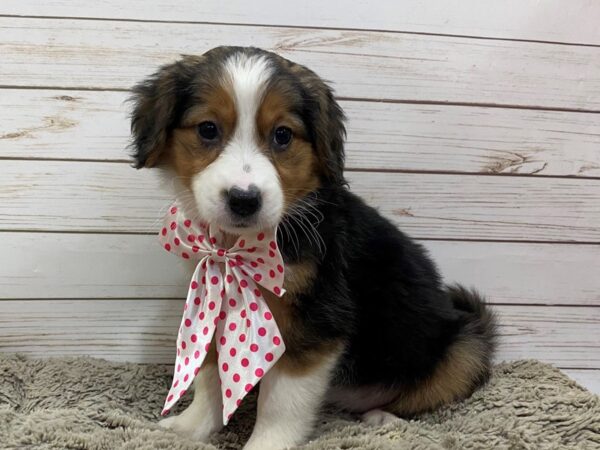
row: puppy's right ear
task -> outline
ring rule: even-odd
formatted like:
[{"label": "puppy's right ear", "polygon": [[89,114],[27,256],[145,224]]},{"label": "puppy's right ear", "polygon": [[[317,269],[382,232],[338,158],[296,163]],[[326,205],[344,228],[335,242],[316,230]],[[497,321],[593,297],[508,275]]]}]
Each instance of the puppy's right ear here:
[{"label": "puppy's right ear", "polygon": [[173,128],[176,127],[189,84],[188,80],[190,73],[188,61],[185,59],[176,63],[164,66],[151,76],[138,84],[132,90],[132,95],[129,100],[133,103],[133,109],[131,115],[131,127],[132,139],[131,146],[134,166],[138,168],[155,166],[164,152],[170,134]]}]

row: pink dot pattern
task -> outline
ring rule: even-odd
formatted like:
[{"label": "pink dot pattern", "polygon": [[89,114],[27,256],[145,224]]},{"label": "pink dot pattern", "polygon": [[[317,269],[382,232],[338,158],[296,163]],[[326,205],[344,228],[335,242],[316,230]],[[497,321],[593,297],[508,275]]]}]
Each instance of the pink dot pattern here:
[{"label": "pink dot pattern", "polygon": [[276,229],[262,231],[256,234],[240,237],[232,248],[226,249],[218,245],[223,239],[223,233],[218,228],[186,218],[177,202],[168,211],[158,237],[163,248],[185,259],[193,258],[198,263],[191,280],[177,340],[177,354],[173,382],[162,411],[166,415],[190,387],[196,375],[202,376],[201,367],[213,338],[216,346],[223,404],[223,424],[227,423],[243,399],[285,352],[285,345],[260,288],[270,291],[280,297],[286,292],[283,288],[284,273],[282,256],[275,243]]}]

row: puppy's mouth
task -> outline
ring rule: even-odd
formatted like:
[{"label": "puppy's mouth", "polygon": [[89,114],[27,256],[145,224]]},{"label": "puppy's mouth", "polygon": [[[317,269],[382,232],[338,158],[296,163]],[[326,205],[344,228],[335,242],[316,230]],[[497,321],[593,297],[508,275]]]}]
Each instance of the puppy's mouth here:
[{"label": "puppy's mouth", "polygon": [[246,217],[242,218],[238,217],[234,214],[226,214],[217,221],[217,225],[224,231],[231,234],[240,235],[262,230],[264,228],[269,228],[260,219],[259,215],[254,215],[250,217]]},{"label": "puppy's mouth", "polygon": [[242,221],[238,222],[232,222],[231,225],[233,228],[237,228],[242,229],[248,228],[255,224],[252,223],[247,221]]},{"label": "puppy's mouth", "polygon": [[240,234],[245,231],[250,231],[254,229],[257,225],[256,221],[247,221],[249,220],[236,221],[232,220],[230,223],[226,224],[226,227],[240,232]]},{"label": "puppy's mouth", "polygon": [[279,222],[278,217],[267,214],[257,214],[250,217],[239,218],[234,215],[225,213],[215,221],[215,224],[219,226],[222,230],[230,234],[238,235],[238,236],[267,230],[275,228]]}]

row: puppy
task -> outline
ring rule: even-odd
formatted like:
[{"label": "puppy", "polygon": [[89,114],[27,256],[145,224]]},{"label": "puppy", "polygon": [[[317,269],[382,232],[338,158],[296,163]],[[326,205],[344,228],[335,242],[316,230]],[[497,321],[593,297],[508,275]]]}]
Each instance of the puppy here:
[{"label": "puppy", "polygon": [[[369,423],[384,423],[399,416],[414,415],[467,397],[488,378],[495,339],[494,318],[478,294],[458,286],[446,287],[425,250],[348,190],[344,176],[344,115],[327,84],[312,71],[272,53],[255,48],[218,47],[200,56],[188,56],[163,68],[133,89],[132,146],[136,167],[161,167],[187,215],[217,225],[233,238],[257,230],[278,226],[278,241],[286,266],[283,299],[264,294],[286,343],[286,352],[260,383],[256,424],[245,450],[284,449],[301,443],[308,438],[321,405],[327,401],[363,415]],[[162,420],[162,426],[191,434],[201,441],[222,427],[220,388],[215,354],[205,360],[201,375],[196,378],[194,402],[181,415]]]}]

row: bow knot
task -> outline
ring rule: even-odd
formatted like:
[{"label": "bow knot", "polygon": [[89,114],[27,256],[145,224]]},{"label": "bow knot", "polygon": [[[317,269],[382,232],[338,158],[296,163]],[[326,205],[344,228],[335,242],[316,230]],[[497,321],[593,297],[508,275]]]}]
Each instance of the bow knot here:
[{"label": "bow knot", "polygon": [[174,378],[163,411],[164,415],[183,396],[200,370],[203,361],[211,347],[211,341],[215,339],[223,401],[223,421],[225,425],[245,396],[284,353],[285,346],[278,328],[262,294],[262,290],[270,291],[280,297],[284,294],[283,285],[284,270],[282,258],[276,243],[276,230],[262,231],[255,235],[240,237],[232,247],[227,249],[221,245],[225,241],[223,232],[201,222],[195,222],[185,217],[178,205],[173,205],[167,215],[159,237],[165,249],[186,259],[194,259],[198,262],[191,280],[177,341],[177,355]]},{"label": "bow knot", "polygon": [[210,256],[213,261],[222,263],[226,262],[229,258],[228,251],[222,248],[213,248],[211,251]]}]

